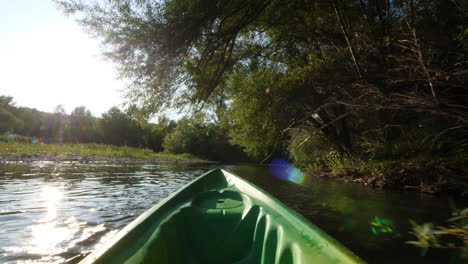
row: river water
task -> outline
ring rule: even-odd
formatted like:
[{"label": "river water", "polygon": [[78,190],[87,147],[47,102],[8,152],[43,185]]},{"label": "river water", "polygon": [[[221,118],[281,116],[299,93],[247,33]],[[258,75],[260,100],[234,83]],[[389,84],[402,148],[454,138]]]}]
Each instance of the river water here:
[{"label": "river water", "polygon": [[[411,229],[409,218],[419,222],[429,222],[441,223],[450,217],[449,198],[432,196],[411,192],[376,190],[357,185],[331,182],[307,178],[300,184],[277,179],[270,174],[268,168],[248,165],[235,165],[170,162],[147,164],[113,164],[93,163],[89,164],[58,162],[0,163],[0,263],[76,263],[149,208],[201,174],[216,167],[221,167],[235,173],[262,188],[311,221],[369,263],[460,263],[457,250],[431,249],[425,252],[404,242],[415,239],[409,233]],[[458,207],[467,206],[466,201],[456,201]]]}]

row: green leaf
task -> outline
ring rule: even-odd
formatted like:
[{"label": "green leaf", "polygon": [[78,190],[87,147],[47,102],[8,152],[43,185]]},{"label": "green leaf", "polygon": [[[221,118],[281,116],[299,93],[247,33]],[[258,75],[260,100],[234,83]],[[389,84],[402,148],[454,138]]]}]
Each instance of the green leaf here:
[{"label": "green leaf", "polygon": [[414,245],[420,247],[427,247],[427,245],[422,243],[418,241],[406,241],[405,243]]}]

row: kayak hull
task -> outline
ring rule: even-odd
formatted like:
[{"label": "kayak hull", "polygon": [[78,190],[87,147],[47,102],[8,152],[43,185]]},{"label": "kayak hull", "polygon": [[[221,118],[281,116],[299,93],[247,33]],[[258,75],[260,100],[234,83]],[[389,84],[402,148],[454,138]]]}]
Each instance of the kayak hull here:
[{"label": "kayak hull", "polygon": [[308,263],[365,263],[318,228],[259,188],[228,172],[220,169],[215,169],[199,177],[150,209],[136,219],[102,247],[84,259],[80,264],[113,263],[138,264],[143,263],[175,264],[180,263],[234,263],[238,264],[277,263],[285,264]]}]

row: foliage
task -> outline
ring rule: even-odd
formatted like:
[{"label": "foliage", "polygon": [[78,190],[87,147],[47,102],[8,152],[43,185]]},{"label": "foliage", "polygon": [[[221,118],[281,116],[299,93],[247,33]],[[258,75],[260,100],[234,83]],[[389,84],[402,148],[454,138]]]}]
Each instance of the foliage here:
[{"label": "foliage", "polygon": [[[66,114],[62,106],[57,106],[54,113],[41,112],[31,108],[14,106],[12,97],[0,96],[0,128],[4,127],[4,135],[0,134],[0,140],[5,142],[44,143],[48,146],[57,143],[68,145],[72,143],[76,144],[91,143],[120,146],[136,147],[143,148],[152,152],[160,152],[165,151],[168,158],[173,154],[180,154],[189,153],[214,160],[231,161],[245,161],[246,157],[240,148],[229,144],[226,132],[218,124],[206,121],[206,117],[201,114],[192,118],[183,118],[177,122],[171,120],[165,116],[160,116],[156,123],[139,120],[133,116],[132,109],[121,110],[117,107],[113,107],[103,114],[101,118],[94,117],[90,111],[83,106],[75,108],[70,115]],[[23,145],[18,145],[21,149],[25,149],[26,153],[37,151],[41,151],[42,147],[36,146],[27,147]],[[48,152],[60,153],[66,151],[68,146],[56,151],[53,147],[47,147]],[[124,148],[118,151],[110,149],[109,153],[118,153],[129,150]],[[95,149],[97,154],[106,152],[101,152],[102,146]],[[93,147],[86,147],[87,150],[92,151]],[[126,156],[124,152],[118,155]],[[76,153],[75,148],[70,149]],[[136,153],[134,150],[128,153]]]},{"label": "foliage", "polygon": [[173,131],[173,129],[177,126],[176,122],[169,119],[165,116],[160,116],[156,124],[145,122],[140,122],[139,124],[143,131],[143,141],[145,146],[147,146],[157,153],[163,151],[163,141],[166,136]]},{"label": "foliage", "polygon": [[418,247],[427,248],[431,247],[436,248],[463,248],[462,252],[464,259],[468,258],[468,208],[463,209],[457,209],[452,213],[453,217],[448,220],[448,224],[445,226],[437,226],[437,230],[432,223],[418,224],[412,220],[410,221],[413,227],[412,235],[416,235],[417,241],[409,241],[406,243],[412,244]]},{"label": "foliage", "polygon": [[[299,164],[307,164],[313,161],[318,161],[322,160],[325,155],[331,150],[330,145],[324,136],[318,132],[311,132],[307,131],[307,128],[298,128],[290,130],[291,137],[291,141],[288,146],[288,149],[290,153],[292,158]],[[316,162],[317,166],[320,163]]]},{"label": "foliage", "polygon": [[5,135],[0,135],[0,142],[15,142],[26,143],[30,143],[32,139],[32,138],[29,137],[12,134],[9,134]]},{"label": "foliage", "polygon": [[88,142],[92,142],[101,137],[100,133],[98,119],[94,118],[89,110],[82,106],[81,107],[77,107],[71,112],[70,117],[70,126],[72,141],[76,143],[80,142],[84,143]]},{"label": "foliage", "polygon": [[291,113],[295,111],[293,106],[287,105],[288,94],[293,94],[279,90],[272,90],[268,95],[265,91],[271,88],[274,84],[280,80],[280,76],[275,72],[263,73],[259,76],[249,76],[246,71],[239,71],[230,82],[230,88],[239,92],[234,93],[232,102],[229,106],[229,112],[223,117],[227,126],[232,143],[242,146],[251,157],[257,158],[261,158],[266,156],[273,152],[278,155],[284,152],[287,138],[287,133],[282,133],[282,129],[290,122]]},{"label": "foliage", "polygon": [[20,142],[4,142],[0,141],[0,156],[7,156],[16,157],[24,155],[35,155],[43,153],[43,154],[56,155],[77,155],[87,157],[93,156],[112,157],[144,158],[160,158],[183,159],[200,159],[192,154],[182,153],[183,154],[156,153],[149,149],[145,148],[137,148],[125,146],[121,146],[98,144],[31,144]]},{"label": "foliage", "polygon": [[463,125],[453,126],[446,120],[432,117],[425,120],[420,120],[411,125],[402,126],[398,128],[404,131],[404,135],[387,141],[383,144],[378,145],[369,152],[370,156],[377,159],[390,159],[413,158],[419,155],[424,154],[428,156],[462,156],[466,154],[468,143],[468,127]]},{"label": "foliage", "polygon": [[245,160],[245,158],[241,151],[237,147],[230,145],[227,139],[223,134],[219,127],[212,123],[205,121],[203,115],[198,115],[190,119],[186,117],[179,120],[176,126],[171,133],[167,134],[163,143],[164,150],[171,153],[191,153],[197,156],[209,159],[226,161],[229,160],[238,160],[236,161]]},{"label": "foliage", "polygon": [[15,131],[21,130],[22,125],[23,127],[23,122],[17,118],[10,112],[4,109],[0,109],[0,120],[3,120],[0,124],[0,132],[4,132]]},{"label": "foliage", "polygon": [[99,143],[140,147],[148,147],[156,151],[162,151],[162,140],[169,131],[168,129],[176,125],[162,118],[160,123],[156,124],[138,122],[127,112],[125,112],[116,107],[111,108],[100,118],[94,117],[90,111],[83,106],[77,107],[67,116],[62,106],[57,106],[54,113],[47,113],[26,107],[16,107],[13,102],[13,97],[0,96],[0,133],[21,135],[29,137],[36,137],[41,141],[47,143]]},{"label": "foliage", "polygon": [[119,145],[140,146],[140,135],[141,131],[135,120],[132,120],[132,117],[127,114],[116,107],[112,107],[110,110],[102,115],[101,124],[104,136],[103,141],[108,144]]},{"label": "foliage", "polygon": [[317,157],[314,161],[310,162],[298,163],[309,170],[329,170],[333,176],[345,174],[346,175],[351,173],[348,171],[352,170],[353,172],[351,174],[364,175],[368,177],[373,177],[382,178],[386,175],[384,163],[382,161],[376,160],[369,158],[365,159],[361,157],[355,155],[351,155],[346,153],[341,153],[336,150],[332,149],[325,153],[321,157]]},{"label": "foliage", "polygon": [[[119,63],[122,76],[134,81],[129,88],[129,103],[145,117],[171,107],[195,108],[206,105],[218,114],[218,119],[230,136],[231,143],[242,146],[249,155],[258,159],[275,156],[284,156],[289,148],[299,160],[307,159],[288,131],[292,128],[306,128],[309,134],[319,134],[340,154],[349,153],[368,159],[368,155],[377,159],[391,158],[403,153],[414,156],[422,152],[440,155],[465,154],[468,117],[466,81],[468,76],[466,69],[467,36],[465,22],[467,5],[458,1],[429,0],[425,1],[401,0],[394,1],[326,0],[258,1],[236,0],[231,1],[179,0],[160,1],[138,0],[81,1],[75,0],[57,0],[59,7],[67,13],[77,15],[81,23],[102,40],[107,48],[105,55]],[[302,143],[303,152],[315,155],[308,145]]]}]

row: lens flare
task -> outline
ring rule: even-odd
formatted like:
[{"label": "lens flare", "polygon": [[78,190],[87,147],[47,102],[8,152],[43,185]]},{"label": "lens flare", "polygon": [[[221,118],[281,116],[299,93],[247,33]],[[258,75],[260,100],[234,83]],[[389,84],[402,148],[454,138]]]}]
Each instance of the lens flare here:
[{"label": "lens flare", "polygon": [[378,235],[380,234],[388,236],[394,236],[399,237],[400,233],[397,231],[393,225],[391,220],[383,218],[380,218],[376,216],[370,222],[371,226],[371,230],[374,235]]},{"label": "lens flare", "polygon": [[304,183],[305,178],[303,173],[298,169],[295,167],[291,165],[286,161],[282,159],[275,159],[270,163],[269,168],[270,171],[273,176],[279,179],[288,180],[298,184],[300,184]]}]

